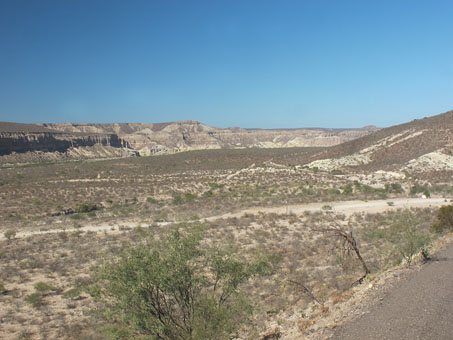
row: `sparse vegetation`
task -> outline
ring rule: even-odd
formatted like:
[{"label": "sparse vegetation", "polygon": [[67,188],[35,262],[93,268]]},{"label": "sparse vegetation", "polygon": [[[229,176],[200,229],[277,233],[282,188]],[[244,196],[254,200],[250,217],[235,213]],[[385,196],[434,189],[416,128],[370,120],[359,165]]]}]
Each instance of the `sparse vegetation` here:
[{"label": "sparse vegetation", "polygon": [[110,260],[104,267],[101,274],[100,296],[105,298],[105,309],[103,315],[108,320],[107,333],[110,338],[139,336],[171,340],[188,339],[229,339],[232,332],[238,329],[244,322],[249,309],[243,296],[239,295],[240,286],[245,283],[252,277],[263,272],[268,266],[267,262],[249,263],[242,261],[232,252],[215,249],[213,253],[209,253],[200,246],[201,238],[200,231],[185,233],[178,228],[160,241],[143,242],[128,248],[118,259]]},{"label": "sparse vegetation", "polygon": [[[100,329],[106,326],[106,321],[93,319],[89,311],[100,307],[106,301],[93,299],[89,294],[93,279],[87,276],[90,267],[100,267],[103,254],[127,254],[131,244],[152,245],[151,239],[162,240],[178,221],[187,221],[181,232],[208,217],[203,240],[198,244],[201,250],[223,249],[225,244],[235,244],[234,259],[242,263],[250,263],[252,254],[265,253],[273,266],[267,276],[259,280],[249,280],[240,284],[238,292],[253,302],[255,312],[244,327],[234,336],[259,338],[258,334],[283,334],[282,329],[296,327],[301,336],[320,318],[329,315],[333,303],[341,303],[351,296],[350,286],[365,273],[359,259],[342,251],[340,238],[326,238],[311,228],[324,228],[334,221],[343,229],[352,233],[372,278],[381,271],[402,262],[412,262],[420,254],[429,256],[430,249],[427,242],[452,228],[446,224],[435,231],[435,224],[449,219],[437,218],[434,210],[397,210],[401,197],[409,197],[414,185],[424,186],[435,196],[443,195],[446,200],[451,190],[450,184],[430,182],[410,176],[398,182],[393,178],[378,177],[375,173],[351,174],[351,169],[343,169],[342,173],[284,165],[303,159],[303,150],[213,150],[175,155],[85,162],[57,163],[40,166],[2,169],[2,197],[12,198],[0,200],[3,238],[0,242],[0,280],[8,289],[8,294],[0,294],[5,323],[12,327],[0,330],[0,337],[19,338],[19,330],[28,329],[31,338],[48,338],[101,339]],[[396,207],[384,213],[342,215],[336,201],[369,200],[389,197],[388,205]],[[314,210],[294,212],[293,208],[305,203],[317,203]],[[23,232],[57,230],[64,232],[23,237]],[[97,225],[110,227],[97,233],[89,230]],[[282,167],[274,167],[265,162],[271,158]],[[413,228],[405,229],[407,225],[408,213],[413,222]],[[267,325],[280,324],[279,328],[267,330]],[[296,315],[305,315],[295,323],[287,321],[297,319]],[[8,240],[7,231],[17,231]],[[212,283],[209,278],[205,293]],[[210,265],[216,256],[213,250]],[[23,178],[15,177],[18,170]],[[20,316],[28,313],[26,321]]]}]

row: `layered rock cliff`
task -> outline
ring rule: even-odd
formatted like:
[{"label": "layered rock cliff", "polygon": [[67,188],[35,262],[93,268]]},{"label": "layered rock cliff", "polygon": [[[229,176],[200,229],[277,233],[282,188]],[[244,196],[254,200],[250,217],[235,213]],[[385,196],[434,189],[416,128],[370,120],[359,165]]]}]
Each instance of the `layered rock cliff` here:
[{"label": "layered rock cliff", "polygon": [[266,148],[289,147],[330,146],[361,137],[377,130],[374,126],[361,129],[275,129],[271,130],[257,129],[228,128],[224,129],[209,126],[196,121],[190,120],[170,123],[147,124],[143,123],[89,124],[42,124],[43,128],[53,129],[73,133],[114,133],[127,142],[130,147],[143,155],[177,152],[181,151],[205,149],[236,148]]},{"label": "layered rock cliff", "polygon": [[358,129],[276,129],[272,130],[256,129],[229,128],[223,129],[209,126],[196,121],[179,121],[181,122],[148,124],[142,123],[90,124],[65,123],[61,124],[34,124],[0,123],[0,154],[2,162],[46,160],[65,158],[91,158],[118,157],[134,155],[147,155],[172,153],[191,150],[233,148],[275,148],[290,147],[331,146],[364,136],[377,129],[373,127]]},{"label": "layered rock cliff", "polygon": [[4,155],[12,153],[12,152],[21,153],[32,151],[57,152],[66,152],[69,148],[90,147],[95,145],[110,146],[114,148],[118,148],[127,147],[127,143],[116,135],[77,135],[66,133],[42,132],[0,132],[0,155]]}]

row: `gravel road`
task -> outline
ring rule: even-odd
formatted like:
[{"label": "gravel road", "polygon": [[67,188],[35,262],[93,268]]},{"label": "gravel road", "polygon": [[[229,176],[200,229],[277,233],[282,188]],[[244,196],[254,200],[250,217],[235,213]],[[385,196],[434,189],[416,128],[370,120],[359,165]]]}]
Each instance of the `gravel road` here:
[{"label": "gravel road", "polygon": [[[323,206],[330,206],[332,212],[338,213],[342,213],[348,216],[354,213],[362,212],[367,213],[376,213],[388,210],[411,208],[438,207],[449,204],[447,201],[451,203],[451,198],[446,199],[438,197],[428,199],[418,198],[399,198],[383,200],[379,200],[361,201],[357,200],[302,204],[298,205],[285,205],[274,207],[255,207],[242,210],[237,212],[208,217],[201,220],[212,221],[223,218],[240,217],[245,214],[272,213],[282,214],[289,213],[301,214],[305,212],[313,212],[323,210]],[[83,226],[79,228],[60,228],[35,231],[18,231],[15,236],[17,238],[29,237],[34,235],[51,234],[55,233],[80,231],[109,232],[122,232],[118,224],[114,225],[93,225]],[[121,222],[121,225],[132,228],[138,225],[138,222]],[[161,226],[168,225],[175,222],[158,222],[157,224]],[[0,233],[0,240],[5,239],[4,233]],[[141,227],[147,227],[145,224]]]},{"label": "gravel road", "polygon": [[453,340],[453,244],[448,249],[433,256],[433,260],[423,266],[421,270],[413,273],[401,282],[367,313],[356,320],[341,326],[336,330],[331,340],[444,340]]}]

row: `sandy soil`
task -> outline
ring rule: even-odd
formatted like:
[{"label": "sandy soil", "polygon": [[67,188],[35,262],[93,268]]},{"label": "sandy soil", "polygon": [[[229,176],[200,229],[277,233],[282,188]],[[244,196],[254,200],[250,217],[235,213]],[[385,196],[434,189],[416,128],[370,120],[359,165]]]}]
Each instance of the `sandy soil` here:
[{"label": "sandy soil", "polygon": [[[348,216],[355,213],[376,213],[388,210],[411,208],[438,207],[447,204],[447,201],[453,201],[450,199],[435,197],[437,198],[402,198],[382,200],[362,201],[355,200],[353,201],[346,201],[315,203],[296,205],[283,205],[275,207],[257,207],[245,209],[238,212],[208,217],[202,220],[211,221],[227,218],[240,217],[246,214],[272,213],[281,214],[303,214],[304,212],[327,211],[331,211],[335,213],[342,213]],[[79,231],[84,232],[88,231],[97,232],[107,232],[111,233],[118,232],[122,232],[126,229],[135,227],[139,224],[135,221],[130,221],[114,225],[90,225],[77,228],[66,228],[50,229],[42,231],[30,231],[16,232],[15,238],[21,238],[36,235]],[[158,226],[165,226],[175,222],[158,222]],[[0,240],[5,238],[4,234],[0,234]],[[140,225],[143,227],[149,227],[149,225]]]}]

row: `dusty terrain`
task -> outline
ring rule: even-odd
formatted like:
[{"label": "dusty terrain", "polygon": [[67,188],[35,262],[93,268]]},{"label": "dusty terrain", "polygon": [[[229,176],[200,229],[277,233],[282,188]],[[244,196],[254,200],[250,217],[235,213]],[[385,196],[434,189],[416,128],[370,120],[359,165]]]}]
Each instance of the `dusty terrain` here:
[{"label": "dusty terrain", "polygon": [[[205,242],[211,245],[232,245],[244,259],[253,254],[265,254],[271,259],[274,271],[258,281],[240,288],[256,304],[253,324],[247,326],[237,335],[237,339],[324,339],[351,316],[365,311],[363,302],[379,298],[377,287],[384,287],[422,265],[421,250],[431,252],[449,236],[433,229],[439,207],[450,204],[453,197],[452,173],[448,160],[433,151],[448,156],[449,143],[426,143],[416,152],[405,147],[392,151],[405,150],[390,167],[389,158],[375,156],[425,135],[428,128],[424,122],[422,131],[410,126],[394,129],[394,136],[384,129],[356,141],[350,153],[348,144],[333,158],[331,151],[318,148],[249,149],[193,151],[169,155],[101,160],[57,161],[7,165],[0,168],[0,259],[0,305],[0,339],[101,339],[102,322],[92,315],[97,306],[89,288],[93,281],[92,270],[98,268],[104,257],[118,254],[130,244],[152,235],[159,237],[174,227],[186,228],[201,224],[205,226]],[[334,231],[340,229],[352,234],[370,271],[361,284],[356,281],[364,275],[362,264],[344,248],[344,244]]]}]

